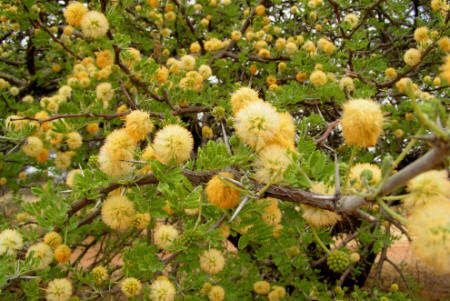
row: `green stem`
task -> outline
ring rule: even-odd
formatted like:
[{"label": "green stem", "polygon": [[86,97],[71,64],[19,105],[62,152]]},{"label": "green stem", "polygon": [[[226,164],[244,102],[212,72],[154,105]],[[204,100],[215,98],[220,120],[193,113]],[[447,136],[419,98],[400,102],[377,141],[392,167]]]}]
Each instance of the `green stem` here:
[{"label": "green stem", "polygon": [[198,216],[196,222],[194,226],[194,230],[196,230],[199,224],[200,224],[202,211],[202,204],[200,204],[199,207],[199,211]]},{"label": "green stem", "polygon": [[447,140],[449,135],[442,129],[438,127],[436,123],[429,119],[427,115],[421,110],[417,101],[416,100],[414,93],[409,93],[412,95],[409,95],[412,101],[412,104],[414,112],[421,123],[428,128],[438,137]]},{"label": "green stem", "polygon": [[[398,165],[405,157],[407,154],[415,144],[417,141],[417,139],[416,138],[412,138],[411,140],[394,162],[393,165],[392,169],[395,169]],[[416,134],[415,133],[415,137],[417,137],[421,135],[423,131],[423,127],[420,127]]]},{"label": "green stem", "polygon": [[408,220],[396,212],[385,203],[384,203],[382,199],[378,198],[377,199],[377,203],[391,216],[397,220],[401,223],[405,225],[409,224],[408,223]]},{"label": "green stem", "polygon": [[349,179],[350,173],[350,171],[353,165],[353,162],[356,156],[357,150],[357,146],[353,145],[352,147],[351,154],[349,160],[349,164],[348,168],[346,172],[344,184],[344,189],[343,193],[347,192]]},{"label": "green stem", "polygon": [[382,200],[389,201],[401,200],[406,198],[410,196],[409,194],[404,194],[406,195],[400,195],[388,196],[384,196],[382,199]]},{"label": "green stem", "polygon": [[315,230],[314,226],[311,226],[311,230],[313,234],[315,239],[320,246],[325,252],[328,256],[331,252],[330,251],[325,245],[322,241],[317,234],[317,232]]}]

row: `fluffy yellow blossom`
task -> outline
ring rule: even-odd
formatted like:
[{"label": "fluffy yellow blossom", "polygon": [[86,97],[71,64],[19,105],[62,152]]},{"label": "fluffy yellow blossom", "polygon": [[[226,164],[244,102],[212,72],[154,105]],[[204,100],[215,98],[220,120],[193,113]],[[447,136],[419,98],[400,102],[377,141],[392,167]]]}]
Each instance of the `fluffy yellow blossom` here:
[{"label": "fluffy yellow blossom", "polygon": [[391,79],[395,78],[397,75],[396,69],[391,67],[390,67],[385,70],[385,74],[386,78]]},{"label": "fluffy yellow blossom", "polygon": [[71,296],[72,296],[72,285],[70,281],[68,279],[64,278],[58,278],[60,279],[55,279],[49,282],[48,286],[46,290],[46,300],[49,301],[69,301]]},{"label": "fluffy yellow blossom", "polygon": [[166,67],[162,66],[160,66],[156,71],[156,80],[160,83],[165,83],[167,80],[169,75],[169,71]]},{"label": "fluffy yellow blossom", "polygon": [[114,59],[115,61],[114,54],[109,50],[106,50],[96,53],[96,63],[99,68],[105,68],[114,64]]},{"label": "fluffy yellow blossom", "polygon": [[[301,204],[303,211],[302,217],[311,225],[317,227],[331,226],[335,224],[342,219],[340,216],[334,212],[324,209],[318,208],[304,204]],[[317,182],[312,182],[311,185],[311,191],[319,194],[330,195],[334,194],[334,188],[327,187],[323,183]]]},{"label": "fluffy yellow blossom", "polygon": [[54,231],[51,231],[44,236],[44,243],[51,247],[52,250],[55,250],[61,243],[62,245],[62,238],[60,234]]},{"label": "fluffy yellow blossom", "polygon": [[96,90],[96,97],[98,100],[102,100],[104,102],[108,102],[112,99],[114,95],[114,91],[111,84],[107,82],[105,82],[97,85]]},{"label": "fluffy yellow blossom", "polygon": [[351,92],[355,90],[353,79],[350,77],[346,77],[348,76],[344,77],[339,81],[339,87],[341,90],[345,90],[349,92]]},{"label": "fluffy yellow blossom", "polygon": [[274,226],[280,223],[282,218],[282,214],[281,211],[278,206],[278,200],[274,198],[269,198],[257,200],[257,204],[261,204],[265,205],[263,212],[261,216],[263,222],[269,225]]},{"label": "fluffy yellow blossom", "polygon": [[223,42],[217,39],[217,38],[213,38],[204,42],[204,47],[206,51],[216,51],[221,49],[224,47]]},{"label": "fluffy yellow blossom", "polygon": [[56,153],[56,157],[54,160],[55,167],[59,169],[64,170],[68,168],[70,166],[71,162],[72,153],[68,151],[69,152],[58,152]]},{"label": "fluffy yellow blossom", "polygon": [[26,142],[22,147],[22,149],[27,156],[32,157],[36,157],[41,152],[43,148],[43,144],[41,140],[37,137],[31,136],[27,138]]},{"label": "fluffy yellow blossom", "polygon": [[101,215],[103,222],[113,230],[122,231],[126,230],[131,224],[135,216],[135,212],[134,203],[125,196],[116,195],[108,197],[102,206]]},{"label": "fluffy yellow blossom", "polygon": [[173,161],[177,164],[181,164],[190,158],[190,154],[193,148],[193,140],[192,135],[189,131],[182,127],[178,125],[173,124],[166,126],[162,129],[157,132],[154,140],[153,147],[158,158],[160,158],[163,163],[167,164]]},{"label": "fluffy yellow blossom", "polygon": [[194,69],[196,62],[195,58],[193,56],[189,55],[185,55],[179,60],[181,61],[181,65],[182,69],[186,71],[190,71]]},{"label": "fluffy yellow blossom", "polygon": [[4,229],[0,234],[0,256],[4,254],[11,256],[15,254],[17,250],[20,250],[23,246],[23,240],[21,235],[18,231],[10,229]]},{"label": "fluffy yellow blossom", "polygon": [[207,65],[201,65],[198,70],[198,73],[202,76],[203,80],[207,80],[212,75],[212,71],[210,67]]},{"label": "fluffy yellow blossom", "polygon": [[273,286],[272,291],[269,293],[268,298],[269,301],[279,301],[285,297],[286,295],[286,291],[284,287],[278,286]]},{"label": "fluffy yellow blossom", "polygon": [[253,290],[256,294],[263,295],[267,295],[270,291],[270,283],[267,281],[261,280],[263,281],[258,281],[253,284]]},{"label": "fluffy yellow blossom", "polygon": [[57,262],[60,263],[65,263],[69,261],[71,255],[71,251],[69,247],[67,245],[61,244],[56,248],[54,252],[54,256]]},{"label": "fluffy yellow blossom", "polygon": [[306,41],[302,48],[309,52],[310,53],[314,53],[316,51],[316,47],[312,41],[308,40],[309,41]]},{"label": "fluffy yellow blossom", "polygon": [[231,39],[235,41],[237,41],[241,39],[242,35],[240,31],[236,30],[232,31],[231,35]]},{"label": "fluffy yellow blossom", "polygon": [[442,200],[446,200],[450,201],[450,183],[446,170],[432,170],[423,173],[410,180],[407,185],[407,190],[411,193],[407,198],[402,201],[406,208],[410,208],[419,209],[428,203]]},{"label": "fluffy yellow blossom", "polygon": [[282,182],[284,178],[284,173],[287,168],[291,162],[291,159],[286,152],[286,149],[276,144],[272,144],[265,147],[259,152],[258,157],[254,163],[255,169],[255,174],[254,176],[257,181],[261,183],[270,183],[277,184]]},{"label": "fluffy yellow blossom", "polygon": [[265,11],[265,9],[264,5],[261,4],[257,6],[256,5],[255,12],[258,15],[263,15]]},{"label": "fluffy yellow blossom", "polygon": [[279,133],[280,125],[279,115],[277,113],[275,108],[269,102],[256,101],[249,104],[239,111],[236,115],[234,126],[235,128],[237,137],[252,148],[259,149],[275,137]]},{"label": "fluffy yellow blossom", "polygon": [[341,122],[344,139],[348,145],[357,145],[364,148],[375,145],[381,133],[383,124],[383,115],[378,103],[368,99],[351,99],[343,105],[343,113]]},{"label": "fluffy yellow blossom", "polygon": [[334,51],[335,47],[335,45],[330,41],[326,38],[320,38],[317,43],[318,47],[324,51],[325,53],[330,54]]},{"label": "fluffy yellow blossom", "polygon": [[414,48],[409,48],[404,54],[403,59],[406,64],[410,66],[415,66],[420,63],[421,59],[422,56],[420,51],[419,50]]},{"label": "fluffy yellow blossom", "polygon": [[240,192],[232,187],[232,184],[224,180],[222,181],[218,176],[222,176],[234,179],[233,174],[226,172],[222,172],[217,175],[213,176],[207,184],[206,189],[206,193],[210,202],[214,205],[220,208],[227,209],[232,208],[236,206],[239,200],[240,196]]},{"label": "fluffy yellow blossom", "polygon": [[70,187],[72,187],[74,183],[75,179],[75,177],[77,174],[81,174],[81,170],[79,169],[73,169],[67,174],[66,181],[66,185]]},{"label": "fluffy yellow blossom", "polygon": [[349,24],[352,27],[350,28],[354,28],[358,25],[359,21],[359,17],[356,14],[352,13],[348,13],[344,18],[344,22]]},{"label": "fluffy yellow blossom", "polygon": [[232,107],[233,113],[236,114],[242,109],[250,103],[256,101],[263,101],[258,97],[258,93],[254,90],[248,87],[242,87],[232,93],[230,102]]},{"label": "fluffy yellow blossom", "polygon": [[144,111],[139,110],[135,110],[126,116],[125,130],[129,136],[131,136],[136,142],[144,139],[147,134],[153,130],[153,124],[148,113]]},{"label": "fluffy yellow blossom", "polygon": [[214,136],[213,129],[212,131],[211,127],[204,125],[206,126],[203,126],[201,130],[202,134],[202,137],[206,139],[210,139]]},{"label": "fluffy yellow blossom", "polygon": [[316,70],[312,72],[310,76],[310,80],[311,82],[316,88],[322,86],[327,83],[327,76],[323,71],[319,70]]},{"label": "fluffy yellow blossom", "polygon": [[135,229],[141,230],[145,229],[148,225],[150,221],[150,217],[151,218],[149,213],[139,213],[135,215],[133,222],[133,225],[137,228]]},{"label": "fluffy yellow blossom", "polygon": [[[119,160],[113,160],[107,153],[106,149],[103,146],[100,150],[98,157],[98,161],[101,171],[107,175],[113,178],[118,178],[129,173],[133,170],[133,164]],[[121,160],[133,160],[133,152],[128,152],[129,158],[123,157],[125,158]]]},{"label": "fluffy yellow blossom", "polygon": [[101,284],[104,281],[108,279],[108,273],[105,267],[101,266],[97,266],[92,270],[91,274],[92,273],[94,280],[97,284]]},{"label": "fluffy yellow blossom", "polygon": [[417,42],[425,42],[429,40],[428,32],[428,28],[426,27],[418,27],[414,32],[414,40]]},{"label": "fluffy yellow blossom", "polygon": [[377,166],[373,164],[367,163],[360,163],[355,165],[351,168],[349,178],[350,178],[350,182],[355,189],[360,190],[365,190],[366,186],[363,181],[361,177],[364,171],[369,171],[372,176],[366,179],[368,186],[373,186],[377,184],[381,181],[381,169]]},{"label": "fluffy yellow blossom", "polygon": [[449,52],[450,50],[450,38],[447,36],[443,36],[437,42],[441,50],[445,52]]},{"label": "fluffy yellow blossom", "polygon": [[86,13],[88,10],[82,3],[75,1],[70,3],[69,3],[64,12],[64,16],[68,24],[74,26],[80,26],[82,18]]},{"label": "fluffy yellow blossom", "polygon": [[153,236],[154,242],[157,247],[161,249],[167,250],[172,244],[175,239],[179,237],[179,233],[178,231],[174,226],[170,225],[159,224],[156,228]]},{"label": "fluffy yellow blossom", "polygon": [[440,68],[441,71],[440,76],[442,78],[448,82],[450,82],[450,55],[447,55],[444,63]]},{"label": "fluffy yellow blossom", "polygon": [[90,135],[91,133],[91,135],[96,133],[99,129],[99,124],[97,122],[93,122],[86,125],[86,130]]},{"label": "fluffy yellow blossom", "polygon": [[214,275],[218,273],[223,270],[225,263],[225,259],[221,252],[219,250],[215,249],[211,248],[213,249],[206,250],[202,252],[199,258],[200,265],[200,269],[205,272],[211,275]]},{"label": "fluffy yellow blossom", "polygon": [[109,24],[107,19],[103,13],[95,11],[89,11],[82,16],[81,22],[81,26],[82,32],[85,37],[96,39],[105,36],[109,28]]},{"label": "fluffy yellow blossom", "polygon": [[132,68],[136,62],[140,61],[141,57],[141,54],[139,50],[134,48],[130,48],[132,47],[128,48],[123,52],[124,54],[123,60],[125,64],[128,68]]},{"label": "fluffy yellow blossom", "polygon": [[41,270],[49,266],[52,261],[53,257],[53,253],[51,248],[46,244],[42,242],[30,246],[27,252],[27,257],[32,256],[32,258],[34,258],[38,260],[38,264],[37,264],[36,268]]},{"label": "fluffy yellow blossom", "polygon": [[201,50],[201,46],[198,42],[194,42],[190,45],[190,49],[191,53],[199,53]]},{"label": "fluffy yellow blossom", "polygon": [[175,299],[176,291],[175,286],[165,277],[159,277],[151,284],[150,289],[150,295],[149,293],[150,300],[155,301],[172,301]]},{"label": "fluffy yellow blossom", "polygon": [[277,136],[270,140],[266,144],[268,145],[273,144],[277,144],[283,148],[293,150],[295,150],[294,138],[296,133],[295,131],[295,127],[293,118],[289,112],[285,112],[283,113],[278,113],[280,125],[280,128]]},{"label": "fluffy yellow blossom", "polygon": [[208,293],[208,297],[209,301],[220,301],[224,300],[225,296],[225,291],[221,286],[215,285],[214,287],[213,285]]},{"label": "fluffy yellow blossom", "polygon": [[75,150],[81,147],[82,143],[82,137],[79,133],[75,131],[76,132],[71,132],[66,134],[66,141],[67,145],[71,150]]},{"label": "fluffy yellow blossom", "polygon": [[443,274],[450,273],[450,225],[449,221],[450,211],[450,202],[447,198],[434,202],[430,202],[422,207],[418,210],[414,210],[412,214],[408,217],[408,231],[412,238],[411,248],[413,253],[422,261],[429,266],[434,268],[434,271],[439,274]]},{"label": "fluffy yellow blossom", "polygon": [[132,160],[136,145],[136,141],[131,137],[125,129],[120,129],[112,132],[106,137],[106,142],[102,147],[105,151],[106,155],[113,161],[128,160]]},{"label": "fluffy yellow blossom", "polygon": [[408,86],[413,84],[410,78],[406,77],[402,78],[401,78],[395,85],[398,90],[402,93],[406,93]]},{"label": "fluffy yellow blossom", "polygon": [[203,78],[201,74],[196,71],[189,71],[184,78],[181,79],[179,85],[183,90],[192,90],[198,92],[202,91],[203,87]]},{"label": "fluffy yellow blossom", "polygon": [[130,298],[139,295],[142,288],[142,284],[141,283],[138,279],[131,277],[127,278],[125,278],[121,283],[121,290],[124,295]]}]

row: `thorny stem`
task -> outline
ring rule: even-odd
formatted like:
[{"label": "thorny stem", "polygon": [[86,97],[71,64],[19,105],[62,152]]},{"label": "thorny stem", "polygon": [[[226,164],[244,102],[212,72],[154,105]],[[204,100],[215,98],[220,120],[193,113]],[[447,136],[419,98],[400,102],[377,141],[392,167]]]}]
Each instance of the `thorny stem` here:
[{"label": "thorny stem", "polygon": [[385,203],[381,198],[377,198],[377,203],[391,216],[395,219],[402,223],[402,224],[406,225],[408,224],[408,220],[396,212]]}]

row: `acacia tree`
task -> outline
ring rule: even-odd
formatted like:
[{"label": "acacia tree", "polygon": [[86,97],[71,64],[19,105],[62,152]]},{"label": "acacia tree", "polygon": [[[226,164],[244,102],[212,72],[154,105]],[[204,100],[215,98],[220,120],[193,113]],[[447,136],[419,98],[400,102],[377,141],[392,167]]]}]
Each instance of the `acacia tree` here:
[{"label": "acacia tree", "polygon": [[[448,115],[450,71],[449,7],[445,0],[420,1],[344,1],[325,0],[295,1],[273,0],[251,1],[109,0],[71,2],[62,1],[1,0],[0,110],[2,120],[0,170],[2,192],[12,191],[17,207],[15,216],[1,215],[0,254],[1,300],[109,300],[127,298],[138,300],[370,300],[404,300],[415,296],[401,268],[386,256],[388,247],[399,237],[392,234],[396,228],[409,238],[415,257],[438,273],[450,273],[450,185],[447,172],[450,150],[450,119]],[[384,293],[378,286],[383,263],[393,265],[403,279],[405,292],[398,292],[396,285]],[[37,197],[33,202],[22,202],[22,193],[27,188]],[[374,286],[362,290],[370,271],[374,270]]]}]

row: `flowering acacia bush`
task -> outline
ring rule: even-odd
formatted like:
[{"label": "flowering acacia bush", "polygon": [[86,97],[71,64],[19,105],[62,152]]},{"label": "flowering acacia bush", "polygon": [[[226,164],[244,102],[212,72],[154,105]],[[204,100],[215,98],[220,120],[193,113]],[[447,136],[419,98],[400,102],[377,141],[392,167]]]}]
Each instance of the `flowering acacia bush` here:
[{"label": "flowering acacia bush", "polygon": [[[395,285],[386,293],[378,288],[381,267],[387,262],[394,265],[404,279],[403,271],[385,256],[388,248],[398,237],[392,234],[396,228],[412,239],[412,251],[419,260],[439,274],[450,273],[450,184],[447,171],[450,151],[450,119],[448,115],[450,71],[449,7],[446,1],[298,1],[211,1],[107,0],[80,2],[56,1],[2,0],[0,18],[1,161],[0,180],[2,192],[12,191],[18,208],[14,215],[2,215],[0,239],[0,292],[2,300],[43,299],[53,301],[128,298],[138,300],[346,300],[404,300],[415,295],[411,289],[401,294]],[[26,187],[38,198],[30,203],[21,200]],[[375,286],[362,289],[373,267]]]}]

